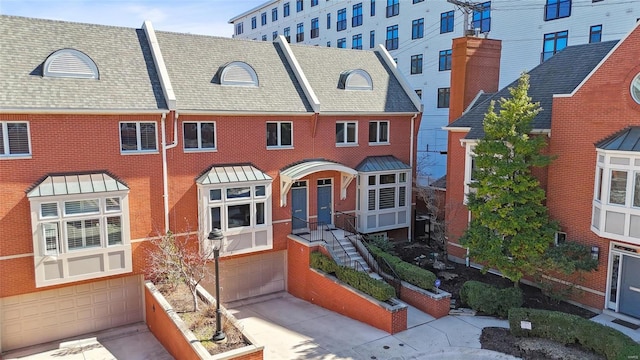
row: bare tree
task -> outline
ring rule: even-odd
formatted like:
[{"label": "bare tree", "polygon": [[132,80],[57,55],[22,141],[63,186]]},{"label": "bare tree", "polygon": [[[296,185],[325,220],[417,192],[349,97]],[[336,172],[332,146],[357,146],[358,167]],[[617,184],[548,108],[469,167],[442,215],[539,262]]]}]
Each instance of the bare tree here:
[{"label": "bare tree", "polygon": [[177,236],[170,232],[164,234],[159,234],[159,237],[151,241],[156,246],[148,252],[148,257],[150,265],[148,273],[154,281],[163,282],[174,287],[181,283],[185,283],[191,292],[193,299],[193,307],[194,311],[198,311],[197,287],[205,277],[212,275],[210,270],[207,264],[212,261],[212,250],[200,250],[200,242],[197,237],[191,235]]}]

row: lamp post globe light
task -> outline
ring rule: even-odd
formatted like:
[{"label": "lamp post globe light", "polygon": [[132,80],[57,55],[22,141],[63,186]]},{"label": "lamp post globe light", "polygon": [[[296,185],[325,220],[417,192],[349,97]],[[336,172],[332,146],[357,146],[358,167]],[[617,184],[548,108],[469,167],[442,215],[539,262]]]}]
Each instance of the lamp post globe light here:
[{"label": "lamp post globe light", "polygon": [[219,275],[219,256],[220,250],[224,236],[221,230],[217,228],[213,228],[211,232],[209,233],[208,238],[212,243],[213,250],[215,263],[215,272],[216,294],[216,331],[212,338],[213,342],[218,342],[222,341],[226,339],[226,334],[222,331],[221,324],[220,296]]}]

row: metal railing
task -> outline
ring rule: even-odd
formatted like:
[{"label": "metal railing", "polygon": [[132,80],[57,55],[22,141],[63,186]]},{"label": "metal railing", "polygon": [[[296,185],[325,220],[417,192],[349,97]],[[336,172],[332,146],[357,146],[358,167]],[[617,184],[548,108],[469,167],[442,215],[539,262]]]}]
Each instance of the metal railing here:
[{"label": "metal railing", "polygon": [[337,211],[333,213],[335,214],[334,218],[335,226],[340,229],[351,234],[358,234],[357,227],[357,217],[351,214],[344,213],[344,212]]}]

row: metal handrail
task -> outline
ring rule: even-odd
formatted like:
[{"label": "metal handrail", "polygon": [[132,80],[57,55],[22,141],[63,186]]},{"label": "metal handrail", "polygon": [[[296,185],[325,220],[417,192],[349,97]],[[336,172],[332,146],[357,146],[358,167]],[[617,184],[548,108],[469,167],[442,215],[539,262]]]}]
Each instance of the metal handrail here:
[{"label": "metal handrail", "polygon": [[339,211],[334,212],[335,218],[336,227],[348,232],[352,234],[358,234],[357,227],[357,218],[356,216]]}]

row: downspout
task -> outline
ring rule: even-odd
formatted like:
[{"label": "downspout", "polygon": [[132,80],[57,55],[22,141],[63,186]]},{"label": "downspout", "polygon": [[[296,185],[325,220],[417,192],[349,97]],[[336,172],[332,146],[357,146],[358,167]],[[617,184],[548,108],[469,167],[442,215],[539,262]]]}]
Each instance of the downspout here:
[{"label": "downspout", "polygon": [[164,216],[164,222],[165,226],[164,228],[165,234],[170,231],[169,226],[169,207],[168,184],[168,173],[167,150],[174,148],[177,144],[177,135],[178,113],[174,111],[174,122],[173,131],[174,129],[173,139],[172,143],[167,145],[166,140],[166,125],[165,121],[167,112],[162,114],[161,125],[162,130],[161,134],[162,138],[163,181],[163,194]]},{"label": "downspout", "polygon": [[[412,117],[410,127],[411,125],[410,138],[410,166],[413,174],[414,170],[414,140],[415,120],[419,113],[415,113]],[[413,228],[413,221],[409,221],[409,227],[408,232],[409,230],[408,238],[410,242],[412,240]],[[415,170],[416,178],[417,183],[417,169]],[[410,193],[412,194],[411,198],[414,199],[413,195],[413,191]],[[410,211],[410,217],[413,212],[414,211]],[[414,213],[413,220],[416,218]]]}]

